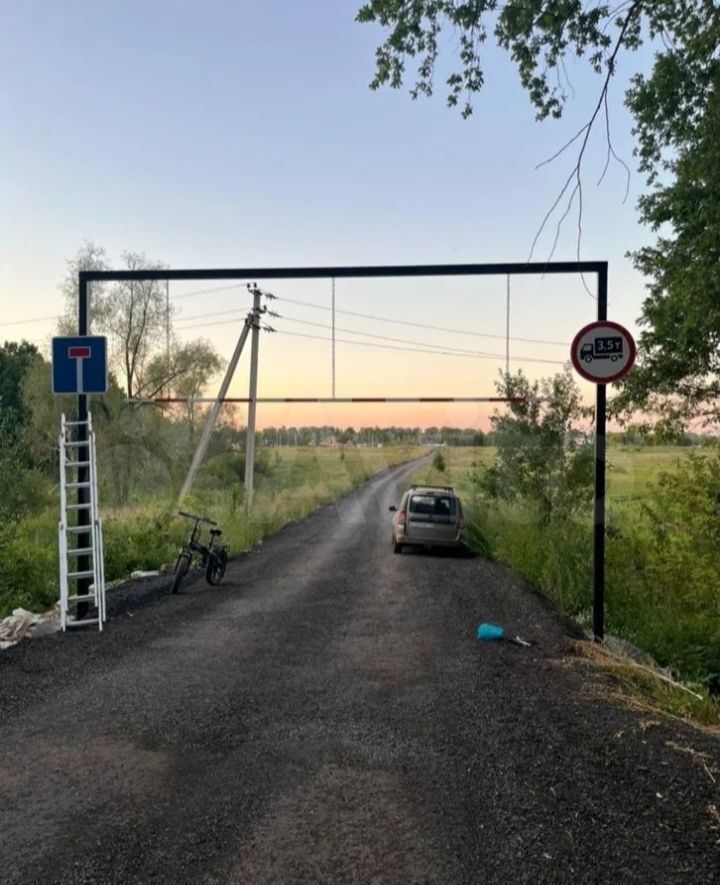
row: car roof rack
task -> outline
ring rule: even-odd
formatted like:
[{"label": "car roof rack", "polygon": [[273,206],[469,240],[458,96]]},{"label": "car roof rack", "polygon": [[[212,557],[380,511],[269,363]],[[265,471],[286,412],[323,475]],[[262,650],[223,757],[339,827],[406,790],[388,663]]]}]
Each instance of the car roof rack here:
[{"label": "car roof rack", "polygon": [[448,491],[454,493],[454,486],[438,485],[420,484],[418,485],[411,485],[410,490],[416,489],[435,490],[435,489],[439,490]]}]

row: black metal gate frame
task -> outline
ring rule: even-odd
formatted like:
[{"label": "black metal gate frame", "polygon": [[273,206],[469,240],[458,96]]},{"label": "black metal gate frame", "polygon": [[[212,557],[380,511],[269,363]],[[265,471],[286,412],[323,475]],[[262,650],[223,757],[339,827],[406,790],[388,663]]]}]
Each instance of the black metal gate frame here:
[{"label": "black metal gate frame", "polygon": [[[233,268],[85,271],[79,271],[78,335],[90,335],[90,283],[97,282],[140,281],[154,280],[177,281],[303,279],[429,277],[572,274],[597,276],[597,321],[607,321],[608,262],[585,261],[580,262],[447,264],[286,268]],[[602,641],[604,637],[605,582],[605,488],[606,466],[606,384],[597,384],[595,418],[595,467],[593,545],[593,630],[596,641]],[[89,512],[85,509],[78,509],[79,526],[88,526],[88,534],[80,534],[78,546],[89,547]],[[88,395],[79,395],[77,399],[77,419],[85,422],[88,412]],[[79,557],[78,571],[89,570],[89,557]],[[78,491],[78,503],[86,503],[87,490],[81,487]],[[87,468],[79,468],[79,482],[88,482]],[[87,443],[87,427],[80,424],[80,441]],[[87,603],[79,603],[78,618],[83,617],[87,610]],[[79,594],[87,592],[90,579],[84,578],[79,583],[88,585],[78,589]],[[80,460],[89,461],[86,446]]]}]

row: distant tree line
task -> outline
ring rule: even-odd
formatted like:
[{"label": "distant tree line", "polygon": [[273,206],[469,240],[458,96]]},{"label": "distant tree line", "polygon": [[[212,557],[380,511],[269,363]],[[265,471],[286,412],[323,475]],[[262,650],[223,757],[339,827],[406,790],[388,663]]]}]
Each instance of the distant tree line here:
[{"label": "distant tree line", "polygon": [[429,444],[455,446],[475,446],[492,445],[491,437],[476,428],[465,428],[448,426],[436,427],[363,426],[356,430],[353,426],[343,428],[331,425],[291,427],[282,426],[278,427],[268,427],[259,432],[260,445],[269,446],[286,446],[344,445],[373,447],[378,445],[411,444],[425,445]]},{"label": "distant tree line", "polygon": [[659,446],[668,445],[689,447],[694,446],[712,446],[717,445],[720,439],[716,434],[692,432],[660,422],[656,425],[640,423],[630,424],[620,432],[608,434],[608,439],[613,442],[625,446]]}]

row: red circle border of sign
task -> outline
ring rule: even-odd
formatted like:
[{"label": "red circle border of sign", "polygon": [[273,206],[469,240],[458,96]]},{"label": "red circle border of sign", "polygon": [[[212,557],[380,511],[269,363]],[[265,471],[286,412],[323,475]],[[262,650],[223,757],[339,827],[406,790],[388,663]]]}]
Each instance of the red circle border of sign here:
[{"label": "red circle border of sign", "polygon": [[[571,347],[571,358],[574,368],[584,379],[596,384],[604,384],[611,383],[625,376],[630,370],[634,364],[636,355],[636,346],[633,337],[625,327],[615,322],[607,321],[595,321],[585,326],[575,335]],[[614,375],[601,379],[589,375],[579,361],[576,353],[578,340],[592,329],[600,327],[608,327],[622,333],[628,341],[630,349],[630,357],[627,364],[620,371]]]}]

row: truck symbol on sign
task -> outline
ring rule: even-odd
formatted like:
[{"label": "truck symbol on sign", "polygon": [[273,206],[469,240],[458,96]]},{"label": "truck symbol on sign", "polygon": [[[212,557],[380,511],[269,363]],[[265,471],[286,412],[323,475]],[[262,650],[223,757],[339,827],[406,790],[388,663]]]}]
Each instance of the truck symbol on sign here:
[{"label": "truck symbol on sign", "polygon": [[604,336],[602,337],[597,337],[591,342],[585,343],[582,347],[580,353],[580,358],[586,363],[590,363],[595,359],[609,359],[614,362],[623,357],[624,353],[623,346],[623,338],[620,336]]}]

